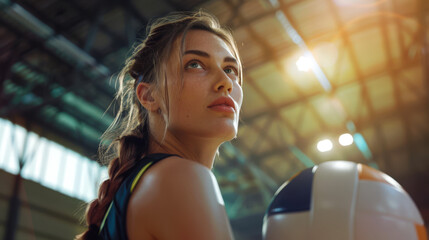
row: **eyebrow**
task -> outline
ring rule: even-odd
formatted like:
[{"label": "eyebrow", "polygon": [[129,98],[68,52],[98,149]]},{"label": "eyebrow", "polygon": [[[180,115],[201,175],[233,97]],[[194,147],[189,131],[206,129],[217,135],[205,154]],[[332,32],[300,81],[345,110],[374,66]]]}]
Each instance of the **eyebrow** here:
[{"label": "eyebrow", "polygon": [[[184,52],[184,55],[188,54],[192,54],[207,58],[210,58],[210,55],[206,52],[198,50],[188,50]],[[237,64],[238,64],[237,60],[235,58],[231,57],[225,57],[224,60],[224,62],[231,62]]]}]

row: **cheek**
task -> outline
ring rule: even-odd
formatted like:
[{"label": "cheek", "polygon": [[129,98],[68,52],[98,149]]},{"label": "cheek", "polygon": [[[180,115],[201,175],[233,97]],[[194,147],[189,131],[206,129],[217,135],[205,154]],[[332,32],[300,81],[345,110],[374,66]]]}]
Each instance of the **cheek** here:
[{"label": "cheek", "polygon": [[237,103],[240,109],[241,109],[241,107],[243,99],[243,91],[241,85],[237,84],[236,83],[236,87],[235,85],[232,93],[233,94],[231,94],[233,98]]},{"label": "cheek", "polygon": [[197,80],[191,79],[186,79],[183,83],[183,87],[181,86],[176,88],[176,90],[172,91],[172,95],[173,102],[170,103],[173,111],[178,111],[186,118],[191,118],[190,114],[194,114],[195,110],[200,108],[200,104],[204,104],[204,100],[207,96],[207,91],[204,90],[204,81]]},{"label": "cheek", "polygon": [[180,98],[185,98],[191,101],[201,101],[199,102],[192,102],[195,104],[199,103],[208,96],[208,92],[210,89],[210,80],[207,79],[207,77],[190,77],[186,79],[185,79]]}]

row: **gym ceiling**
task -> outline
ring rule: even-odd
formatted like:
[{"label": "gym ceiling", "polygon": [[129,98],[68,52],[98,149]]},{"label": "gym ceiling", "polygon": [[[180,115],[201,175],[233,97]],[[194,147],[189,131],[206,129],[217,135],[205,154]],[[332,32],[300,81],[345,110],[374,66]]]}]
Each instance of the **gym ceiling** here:
[{"label": "gym ceiling", "polygon": [[[170,12],[203,9],[217,16],[220,22],[233,30],[244,65],[244,99],[238,138],[222,147],[213,171],[217,175],[230,217],[237,222],[254,219],[259,222],[275,190],[292,175],[305,168],[325,161],[340,159],[363,163],[376,167],[395,178],[413,196],[427,223],[429,219],[429,194],[427,188],[429,164],[429,3],[425,0],[185,0],[0,0],[0,117],[7,119],[94,160],[101,135],[113,119],[115,106],[106,111],[115,94],[114,74],[121,69],[133,43],[143,37],[147,23],[152,19]],[[330,138],[334,146],[330,152],[319,152],[316,147],[318,140]],[[338,137],[345,132],[355,136],[355,143],[346,147],[338,144]],[[298,70],[297,61],[304,62],[307,71]]]}]

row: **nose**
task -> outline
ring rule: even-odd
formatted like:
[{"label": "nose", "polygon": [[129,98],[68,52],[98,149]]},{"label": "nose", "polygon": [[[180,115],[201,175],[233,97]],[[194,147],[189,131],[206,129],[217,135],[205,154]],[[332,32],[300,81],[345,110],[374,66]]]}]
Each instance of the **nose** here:
[{"label": "nose", "polygon": [[216,81],[214,85],[214,91],[218,92],[221,91],[226,91],[229,93],[233,92],[232,91],[233,85],[232,81],[228,76],[222,69],[219,75],[218,73],[218,75]]}]

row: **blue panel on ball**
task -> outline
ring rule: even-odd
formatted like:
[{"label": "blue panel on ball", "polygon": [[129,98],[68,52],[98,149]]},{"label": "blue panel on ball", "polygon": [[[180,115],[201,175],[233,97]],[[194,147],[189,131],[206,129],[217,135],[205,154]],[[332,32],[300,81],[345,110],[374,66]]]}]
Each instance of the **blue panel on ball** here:
[{"label": "blue panel on ball", "polygon": [[311,197],[313,178],[314,174],[312,170],[314,168],[309,168],[304,170],[300,173],[282,188],[274,197],[267,211],[268,216],[275,214],[284,213],[289,213],[293,212],[306,211],[310,210]]}]

